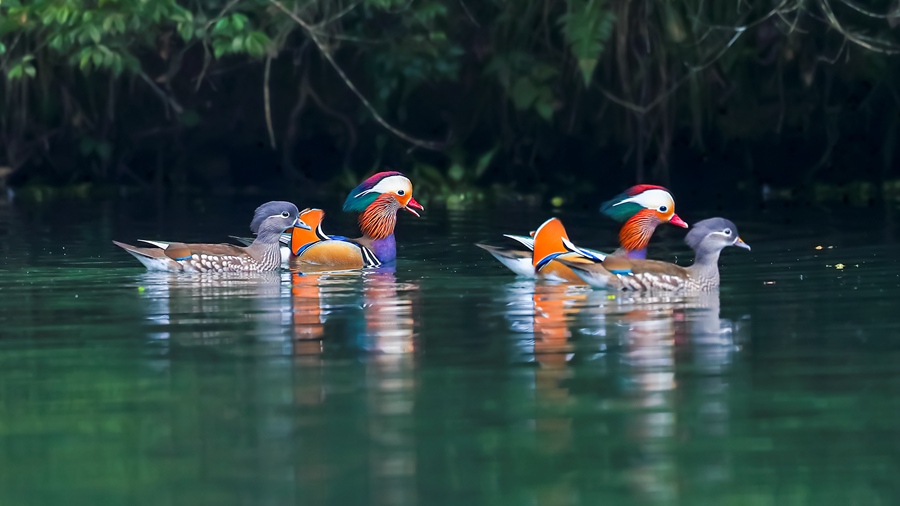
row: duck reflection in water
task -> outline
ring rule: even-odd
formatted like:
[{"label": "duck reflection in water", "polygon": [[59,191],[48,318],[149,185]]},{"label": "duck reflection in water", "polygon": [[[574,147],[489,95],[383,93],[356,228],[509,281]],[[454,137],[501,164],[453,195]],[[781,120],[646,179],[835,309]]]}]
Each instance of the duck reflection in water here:
[{"label": "duck reflection in water", "polygon": [[137,279],[142,297],[149,301],[145,309],[150,326],[149,336],[160,342],[174,342],[187,346],[203,345],[221,347],[217,351],[232,349],[239,353],[261,354],[260,346],[267,347],[266,355],[290,353],[295,356],[316,356],[324,351],[326,335],[335,347],[352,348],[359,352],[393,354],[414,352],[414,336],[413,297],[417,290],[416,283],[398,283],[392,267],[373,270],[305,275],[294,273],[225,273],[188,277],[175,273],[144,272]]},{"label": "duck reflection in water", "polygon": [[[413,315],[413,298],[419,285],[412,283],[398,283],[393,267],[383,267],[370,270],[312,274],[292,273],[291,297],[293,309],[294,355],[318,354],[323,351],[322,339],[326,334],[326,325],[330,317],[342,320],[351,325],[351,339],[361,351],[390,354],[414,352],[415,321]],[[363,312],[360,318],[355,318],[359,311]]]},{"label": "duck reflection in water", "polygon": [[[573,440],[572,417],[565,414],[575,406],[591,401],[592,393],[567,386],[582,376],[616,382],[611,392],[604,392],[600,404],[611,420],[620,419],[630,437],[625,447],[609,448],[611,458],[623,460],[623,476],[642,500],[662,504],[678,499],[679,465],[675,452],[678,437],[724,438],[728,431],[728,383],[723,374],[728,374],[733,355],[747,336],[747,321],[720,318],[720,297],[717,291],[700,294],[593,292],[566,283],[518,282],[507,285],[507,320],[514,331],[533,335],[533,359],[539,366],[534,375],[535,402],[538,413],[553,413],[549,416],[535,416],[536,441],[541,452],[554,455],[578,453],[579,447]],[[701,421],[678,427],[679,388],[699,389],[703,394],[699,409]],[[565,481],[537,492],[541,503],[563,504],[569,501],[575,489]],[[705,481],[723,479],[724,457],[708,463]],[[691,370],[684,386],[678,385],[678,370]],[[594,390],[600,385],[593,378]]]},{"label": "duck reflection in water", "polygon": [[[260,275],[206,275],[187,278],[169,273],[144,273],[138,279],[153,339],[148,340],[152,348],[180,346],[260,358],[275,356],[275,360],[210,361],[208,365],[218,373],[207,388],[229,389],[240,383],[237,377],[254,377],[260,389],[234,391],[221,410],[248,421],[255,420],[267,427],[258,447],[259,455],[267,455],[265,473],[282,473],[279,463],[289,462],[295,481],[312,503],[323,504],[333,492],[329,485],[342,476],[366,474],[366,497],[373,498],[372,504],[416,504],[418,458],[413,419],[417,380],[415,363],[417,284],[398,282],[392,269],[381,269],[351,273]],[[363,447],[355,459],[334,459],[334,447]],[[176,381],[200,381],[185,367],[176,367]],[[227,445],[214,448],[228,454]],[[340,360],[350,352],[354,360]],[[325,353],[337,358],[324,360]],[[338,411],[342,416],[326,415]]]},{"label": "duck reflection in water", "polygon": [[364,418],[356,421],[366,427],[365,438],[358,443],[368,449],[363,455],[368,464],[360,462],[349,468],[334,468],[328,464],[327,448],[316,434],[328,434],[332,427],[317,426],[303,432],[304,446],[313,450],[317,457],[298,466],[297,481],[315,496],[328,497],[321,479],[324,475],[369,472],[372,489],[369,494],[376,504],[416,504],[417,474],[416,440],[411,426],[416,390],[415,363],[415,297],[418,287],[416,283],[398,283],[392,267],[364,271],[322,274],[292,274],[292,289],[294,353],[302,367],[295,368],[294,397],[297,406],[326,403],[325,385],[334,390],[335,379],[325,377],[320,354],[332,344],[327,341],[340,335],[328,331],[343,323],[351,330],[347,338],[355,349],[362,352],[363,361],[347,366],[350,371],[358,371],[365,386],[344,391],[344,395],[363,396],[353,404],[363,406]]},{"label": "duck reflection in water", "polygon": [[289,332],[285,324],[290,319],[290,307],[287,295],[289,287],[284,281],[288,279],[287,273],[207,273],[201,276],[188,276],[176,273],[146,272],[137,277],[141,293],[148,301],[146,308],[147,318],[151,326],[149,336],[159,343],[176,344],[183,346],[216,346],[218,351],[228,351],[240,354],[282,354],[282,345]]}]

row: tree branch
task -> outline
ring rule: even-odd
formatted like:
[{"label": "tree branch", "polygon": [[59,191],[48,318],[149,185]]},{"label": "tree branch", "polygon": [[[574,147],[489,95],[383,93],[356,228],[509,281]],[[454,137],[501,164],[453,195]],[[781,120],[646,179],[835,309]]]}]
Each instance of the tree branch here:
[{"label": "tree branch", "polygon": [[442,150],[447,147],[447,142],[424,141],[411,136],[391,125],[377,112],[368,100],[357,88],[334,59],[324,44],[319,38],[315,29],[277,0],[269,0],[270,3],[282,11],[302,27],[319,49],[322,54],[338,74],[347,86],[358,98],[380,125],[398,137],[416,146],[432,150]]},{"label": "tree branch", "polygon": [[269,81],[272,56],[268,54],[266,61],[264,75],[264,102],[266,122],[270,140],[270,144],[273,150],[276,149],[276,144],[272,120],[270,100],[270,94]]}]

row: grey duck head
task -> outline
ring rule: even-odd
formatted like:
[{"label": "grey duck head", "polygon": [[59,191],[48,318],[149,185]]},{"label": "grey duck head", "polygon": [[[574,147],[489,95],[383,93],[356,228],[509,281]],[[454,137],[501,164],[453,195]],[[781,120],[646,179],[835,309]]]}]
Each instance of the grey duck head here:
[{"label": "grey duck head", "polygon": [[265,234],[280,234],[293,226],[306,230],[311,230],[311,227],[299,219],[299,211],[295,204],[285,201],[270,201],[258,207],[255,211],[253,220],[251,221],[250,228],[252,232],[258,235]]},{"label": "grey duck head", "polygon": [[735,224],[729,220],[720,217],[716,217],[696,222],[693,229],[688,232],[684,241],[700,256],[711,254],[718,254],[724,248],[732,246],[750,250],[750,246],[739,237],[738,230]]}]

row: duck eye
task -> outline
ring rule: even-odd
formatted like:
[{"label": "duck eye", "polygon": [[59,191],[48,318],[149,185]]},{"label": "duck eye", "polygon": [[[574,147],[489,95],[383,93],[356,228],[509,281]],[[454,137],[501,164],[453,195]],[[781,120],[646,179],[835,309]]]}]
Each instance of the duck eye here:
[{"label": "duck eye", "polygon": [[726,236],[730,236],[732,234],[732,230],[729,228],[728,228],[723,231]]},{"label": "duck eye", "polygon": [[396,193],[400,196],[404,196],[405,195],[405,191],[404,190],[400,190]]},{"label": "duck eye", "polygon": [[667,212],[668,209],[667,206],[663,205],[664,206],[660,206],[658,209],[659,212],[663,213]]},{"label": "duck eye", "polygon": [[285,211],[281,213],[281,217],[285,218],[289,218],[290,217],[290,213],[286,211]]}]

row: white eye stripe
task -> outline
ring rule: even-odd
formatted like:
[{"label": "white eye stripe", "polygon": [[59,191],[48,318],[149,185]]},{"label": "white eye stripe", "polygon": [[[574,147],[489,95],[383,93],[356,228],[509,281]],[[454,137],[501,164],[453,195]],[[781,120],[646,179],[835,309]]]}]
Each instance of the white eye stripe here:
[{"label": "white eye stripe", "polygon": [[624,203],[631,202],[636,203],[648,209],[657,209],[663,206],[670,210],[674,205],[674,201],[669,193],[665,190],[651,189],[629,198],[623,200],[614,205],[619,205]]},{"label": "white eye stripe", "polygon": [[384,178],[380,181],[371,189],[359,193],[354,197],[358,197],[370,193],[396,193],[399,195],[402,190],[404,192],[413,190],[410,180],[404,176],[395,175]]}]

